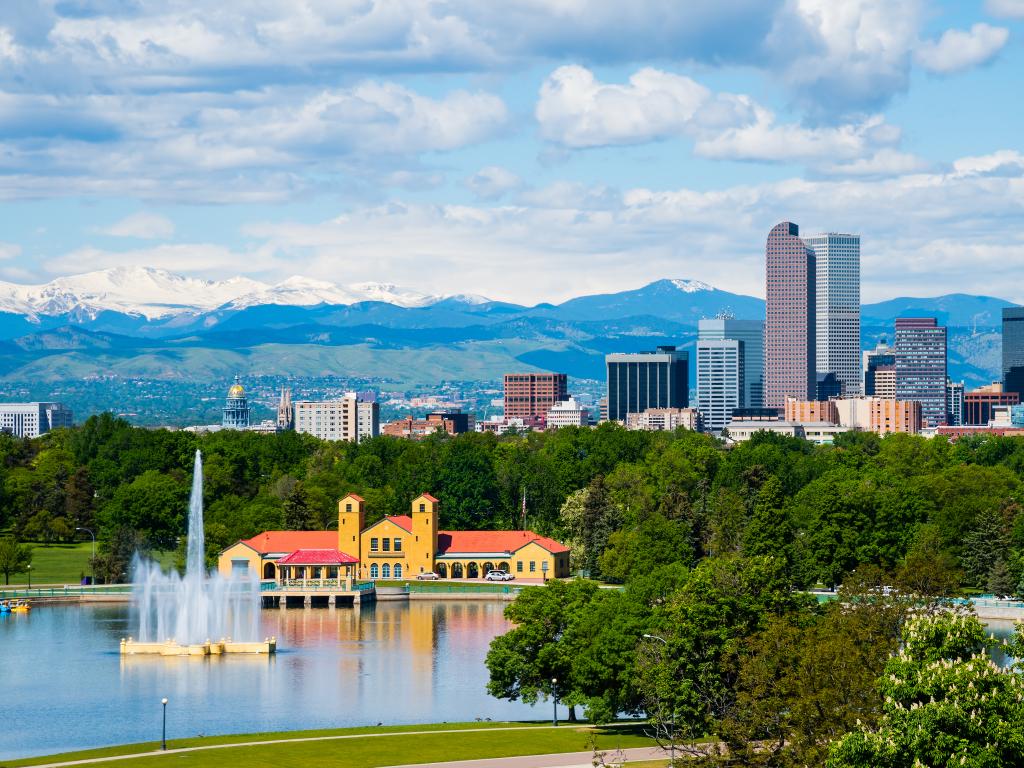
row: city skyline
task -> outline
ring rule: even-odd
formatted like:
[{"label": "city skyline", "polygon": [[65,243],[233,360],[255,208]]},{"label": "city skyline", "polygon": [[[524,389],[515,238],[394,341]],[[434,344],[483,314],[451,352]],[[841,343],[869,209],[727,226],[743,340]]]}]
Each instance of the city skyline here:
[{"label": "city skyline", "polygon": [[16,3],[0,24],[0,140],[3,144],[0,280],[36,283],[93,268],[146,265],[220,279],[237,274],[274,284],[297,273],[317,279],[408,284],[439,294],[456,280],[461,291],[516,301],[553,301],[676,275],[760,296],[759,239],[772,222],[791,218],[810,231],[853,231],[864,236],[864,300],[1009,286],[1013,302],[1024,298],[1011,273],[1024,236],[1014,223],[1024,182],[1020,103],[991,95],[1012,91],[1023,62],[1021,5],[1006,0],[882,2],[642,2],[625,18],[607,1],[560,4],[511,3],[506,14],[490,14],[482,3],[364,3],[344,10],[310,3],[297,17],[291,3],[231,4],[213,12],[194,0],[180,3]]}]

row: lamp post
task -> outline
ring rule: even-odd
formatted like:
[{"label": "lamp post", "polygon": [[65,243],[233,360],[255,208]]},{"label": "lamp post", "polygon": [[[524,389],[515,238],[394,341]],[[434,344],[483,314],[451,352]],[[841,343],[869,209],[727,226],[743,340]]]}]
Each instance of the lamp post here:
[{"label": "lamp post", "polygon": [[[675,765],[675,719],[674,702],[673,705],[669,732],[670,740],[670,768]],[[645,633],[641,636],[645,639],[658,641],[667,647],[668,643],[666,639],[658,635],[650,634]]]},{"label": "lamp post", "polygon": [[557,678],[553,677],[551,680],[552,687],[553,709],[553,719],[552,721],[553,727],[557,727],[558,723],[557,716]]},{"label": "lamp post", "polygon": [[90,562],[92,566],[92,576],[93,584],[95,584],[95,535],[93,531],[87,528],[81,527],[76,527],[76,532],[86,532],[91,536],[92,542],[92,553]]},{"label": "lamp post", "polygon": [[162,729],[162,750],[166,750],[166,715],[168,700],[165,696],[161,701],[162,705],[163,718]]},{"label": "lamp post", "polygon": [[28,588],[30,591],[31,587],[31,567],[32,567],[29,563],[26,567],[28,578]]}]

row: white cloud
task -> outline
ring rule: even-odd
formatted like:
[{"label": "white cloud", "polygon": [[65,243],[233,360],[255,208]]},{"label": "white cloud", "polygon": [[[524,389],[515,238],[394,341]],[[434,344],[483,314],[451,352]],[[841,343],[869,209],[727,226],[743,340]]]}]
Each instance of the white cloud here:
[{"label": "white cloud", "polygon": [[20,245],[12,243],[0,242],[0,261],[4,261],[13,259],[21,255],[22,249]]},{"label": "white cloud", "polygon": [[963,71],[991,61],[1005,45],[1009,37],[1009,31],[1004,28],[991,26],[984,23],[976,23],[968,31],[952,29],[947,31],[936,41],[928,41],[921,44],[917,49],[915,54],[918,61],[926,70],[938,74],[951,74]]},{"label": "white cloud", "polygon": [[962,158],[955,161],[953,167],[956,174],[962,176],[977,176],[981,175],[996,176],[1024,176],[1024,154],[1014,150],[1002,150],[988,155]]},{"label": "white cloud", "polygon": [[163,239],[171,237],[175,230],[174,223],[165,216],[146,212],[138,212],[122,219],[102,231],[103,234],[118,237],[145,239]]},{"label": "white cloud", "polygon": [[985,6],[987,11],[991,14],[998,17],[1013,18],[1024,18],[1024,0],[987,0]]},{"label": "white cloud", "polygon": [[467,178],[464,183],[478,198],[485,200],[498,200],[509,192],[522,186],[522,179],[517,175],[506,168],[492,165],[481,168],[478,172]]},{"label": "white cloud", "polygon": [[77,274],[119,266],[138,266],[151,267],[177,273],[218,275],[223,274],[236,275],[242,272],[249,275],[272,269],[286,270],[288,265],[277,260],[272,250],[263,246],[242,253],[220,245],[200,243],[186,244],[160,244],[150,248],[118,251],[87,247],[80,248],[47,260],[44,265],[50,273],[61,275]]},{"label": "white cloud", "polygon": [[914,155],[889,148],[882,148],[869,157],[860,158],[847,162],[840,162],[819,166],[816,170],[829,174],[840,176],[873,177],[888,177],[912,174],[926,171],[930,169],[932,164]]}]

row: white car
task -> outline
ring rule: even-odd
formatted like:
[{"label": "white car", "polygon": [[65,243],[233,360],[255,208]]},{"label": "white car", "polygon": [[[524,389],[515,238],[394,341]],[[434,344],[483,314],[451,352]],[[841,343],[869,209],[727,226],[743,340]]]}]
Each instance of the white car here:
[{"label": "white car", "polygon": [[484,578],[489,581],[509,581],[515,579],[514,575],[502,570],[490,570]]},{"label": "white car", "polygon": [[425,573],[418,574],[416,578],[419,580],[439,580],[440,576],[433,572],[423,572]]}]

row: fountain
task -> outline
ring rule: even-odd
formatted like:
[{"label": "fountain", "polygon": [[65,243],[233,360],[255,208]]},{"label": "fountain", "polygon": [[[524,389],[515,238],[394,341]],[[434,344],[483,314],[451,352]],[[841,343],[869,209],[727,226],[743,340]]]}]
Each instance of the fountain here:
[{"label": "fountain", "polygon": [[197,449],[189,508],[186,569],[183,577],[175,571],[165,573],[157,563],[136,556],[133,567],[132,607],[137,619],[137,638],[121,639],[120,650],[123,655],[145,654],[202,656],[227,653],[276,653],[276,638],[258,640],[260,605],[259,581],[255,573],[234,574],[229,578],[206,569],[202,490],[203,482],[201,453]]}]

